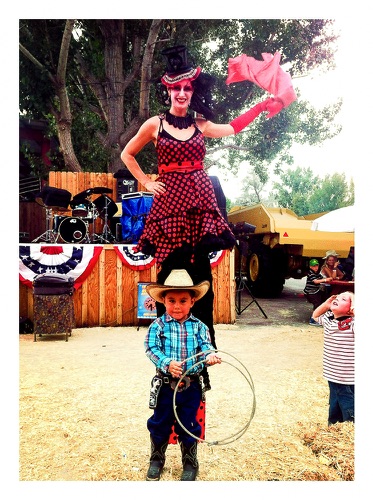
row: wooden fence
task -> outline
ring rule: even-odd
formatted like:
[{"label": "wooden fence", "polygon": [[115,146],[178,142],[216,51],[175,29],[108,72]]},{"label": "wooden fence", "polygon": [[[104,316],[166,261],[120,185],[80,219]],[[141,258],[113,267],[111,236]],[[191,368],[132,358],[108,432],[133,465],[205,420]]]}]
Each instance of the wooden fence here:
[{"label": "wooden fence", "polygon": [[[90,274],[79,289],[74,294],[74,304],[76,327],[138,325],[145,321],[137,318],[137,295],[138,283],[155,282],[157,270],[155,265],[147,270],[135,271],[124,265],[114,249],[113,245],[107,244],[103,248],[98,261]],[[214,323],[233,324],[236,318],[235,307],[234,251],[226,252],[221,262],[212,269],[214,284]],[[74,196],[83,191],[96,187],[105,187],[112,190],[109,196],[116,202],[117,196],[117,183],[113,174],[82,172],[77,173],[67,172],[49,172],[49,186],[67,190]],[[20,283],[20,316],[33,319],[33,298],[32,289]],[[142,185],[138,185],[138,191],[146,191]],[[93,194],[92,201],[99,196]],[[62,215],[70,215],[65,211]]]}]

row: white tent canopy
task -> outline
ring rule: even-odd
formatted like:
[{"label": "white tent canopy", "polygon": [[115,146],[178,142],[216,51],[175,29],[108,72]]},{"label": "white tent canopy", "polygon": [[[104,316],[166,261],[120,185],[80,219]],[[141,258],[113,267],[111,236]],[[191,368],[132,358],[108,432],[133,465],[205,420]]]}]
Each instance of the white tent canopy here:
[{"label": "white tent canopy", "polygon": [[312,224],[311,229],[315,231],[342,232],[355,232],[355,223],[356,217],[355,206],[353,205],[351,206],[345,207],[338,209],[332,211],[320,217],[315,219]]}]

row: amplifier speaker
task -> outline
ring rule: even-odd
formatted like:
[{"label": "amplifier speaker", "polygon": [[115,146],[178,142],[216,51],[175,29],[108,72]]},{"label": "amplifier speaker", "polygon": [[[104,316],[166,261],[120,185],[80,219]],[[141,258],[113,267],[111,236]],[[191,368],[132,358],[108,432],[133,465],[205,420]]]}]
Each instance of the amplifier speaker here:
[{"label": "amplifier speaker", "polygon": [[138,184],[137,181],[127,169],[121,169],[113,175],[117,180],[117,202],[121,202],[123,194],[128,194],[136,192],[138,188]]}]

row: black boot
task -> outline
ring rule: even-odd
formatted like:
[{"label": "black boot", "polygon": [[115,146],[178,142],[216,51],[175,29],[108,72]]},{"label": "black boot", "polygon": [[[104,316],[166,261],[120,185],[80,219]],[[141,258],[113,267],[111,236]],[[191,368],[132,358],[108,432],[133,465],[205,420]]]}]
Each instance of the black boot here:
[{"label": "black boot", "polygon": [[197,442],[195,441],[190,447],[186,447],[182,442],[180,444],[182,455],[183,472],[180,481],[195,481],[198,473],[199,465],[197,458]]},{"label": "black boot", "polygon": [[146,481],[159,481],[165,462],[165,453],[168,445],[168,441],[160,445],[156,445],[150,437],[151,444],[151,448],[150,463],[147,474]]}]

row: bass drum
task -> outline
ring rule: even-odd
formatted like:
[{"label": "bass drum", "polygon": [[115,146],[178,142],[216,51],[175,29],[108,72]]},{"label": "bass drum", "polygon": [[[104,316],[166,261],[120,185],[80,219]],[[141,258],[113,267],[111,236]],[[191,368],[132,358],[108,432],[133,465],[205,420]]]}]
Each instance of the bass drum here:
[{"label": "bass drum", "polygon": [[73,217],[66,217],[60,224],[58,230],[59,235],[64,242],[69,243],[78,243],[82,241],[86,236],[87,232],[87,228],[85,222],[79,218]]},{"label": "bass drum", "polygon": [[54,214],[53,230],[57,235],[59,231],[59,227],[61,223],[61,222],[67,218],[67,216],[55,215]]}]

